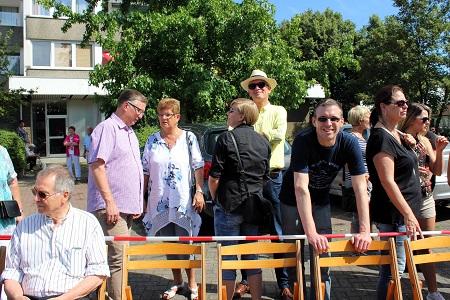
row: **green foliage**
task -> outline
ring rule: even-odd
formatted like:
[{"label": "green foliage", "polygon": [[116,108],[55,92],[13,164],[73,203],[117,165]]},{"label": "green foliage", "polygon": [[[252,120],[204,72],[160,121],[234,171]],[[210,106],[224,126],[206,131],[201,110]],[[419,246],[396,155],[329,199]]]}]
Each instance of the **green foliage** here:
[{"label": "green foliage", "polygon": [[[133,88],[142,92],[149,100],[149,108],[156,107],[159,100],[165,97],[172,97],[180,100],[182,112],[188,122],[225,121],[227,105],[235,98],[249,95],[239,86],[240,82],[248,77],[254,68],[262,69],[279,82],[279,86],[271,96],[271,102],[294,108],[304,101],[307,83],[304,79],[305,75],[299,63],[291,59],[292,52],[281,38],[274,17],[274,7],[266,0],[245,0],[238,4],[231,0],[204,0],[166,1],[144,0],[136,2],[123,1],[120,9],[109,12],[104,10],[95,14],[91,10],[99,1],[91,0],[88,10],[82,15],[73,13],[66,7],[51,0],[42,0],[48,5],[56,5],[55,16],[67,16],[68,19],[62,30],[67,30],[72,24],[81,23],[87,25],[83,41],[94,40],[111,53],[113,60],[104,66],[97,65],[90,74],[90,83],[96,86],[101,86],[108,90],[109,97],[97,98],[102,112],[111,113],[115,108],[115,100],[123,88]],[[146,122],[156,121],[156,111],[148,108],[145,117]]]},{"label": "green foliage", "polygon": [[26,158],[25,147],[23,142],[18,136],[15,132],[8,131],[4,130],[0,130],[0,145],[6,148],[9,154],[14,166],[16,173],[22,174],[26,166]]},{"label": "green foliage", "polygon": [[10,123],[15,122],[15,113],[20,107],[20,105],[28,105],[24,97],[27,97],[22,95],[25,91],[24,89],[14,90],[7,90],[9,78],[11,75],[11,71],[8,70],[9,64],[8,55],[14,53],[8,45],[8,41],[10,40],[12,34],[12,30],[9,30],[4,37],[0,31],[0,75],[0,97],[0,118],[3,123]]},{"label": "green foliage", "polygon": [[156,132],[160,131],[160,128],[156,126],[153,126],[147,125],[143,127],[142,127],[137,130],[135,130],[135,132],[138,138],[140,147],[144,146],[148,139],[150,135]]}]

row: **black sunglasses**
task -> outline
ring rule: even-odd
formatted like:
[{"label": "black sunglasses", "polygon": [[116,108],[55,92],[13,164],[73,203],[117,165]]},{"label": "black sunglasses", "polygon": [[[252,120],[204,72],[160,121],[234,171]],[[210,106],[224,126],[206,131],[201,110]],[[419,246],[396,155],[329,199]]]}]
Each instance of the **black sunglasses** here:
[{"label": "black sunglasses", "polygon": [[399,107],[404,107],[405,105],[409,106],[409,101],[407,100],[398,100],[400,101],[393,102],[389,102],[386,104],[393,104]]},{"label": "black sunglasses", "polygon": [[249,84],[248,87],[250,90],[254,90],[256,87],[257,86],[261,89],[263,89],[267,84],[266,82],[262,81],[263,82],[253,83]]},{"label": "black sunglasses", "polygon": [[47,200],[47,199],[56,194],[60,193],[62,192],[56,192],[52,194],[48,194],[44,192],[40,191],[39,191],[35,188],[30,189],[35,197],[36,195],[43,201]]},{"label": "black sunglasses", "polygon": [[334,123],[340,122],[341,118],[335,117],[319,117],[316,119],[320,122],[324,123],[328,121],[329,120]]},{"label": "black sunglasses", "polygon": [[423,123],[429,122],[430,120],[430,118],[428,117],[416,117],[416,119],[421,119]]}]

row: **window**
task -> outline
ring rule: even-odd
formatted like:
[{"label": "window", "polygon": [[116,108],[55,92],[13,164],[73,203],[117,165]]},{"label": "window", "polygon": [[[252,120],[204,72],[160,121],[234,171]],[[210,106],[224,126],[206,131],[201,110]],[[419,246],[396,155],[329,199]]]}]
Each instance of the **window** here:
[{"label": "window", "polygon": [[50,66],[50,50],[51,46],[50,42],[33,42],[32,46],[33,58],[33,66]]},{"label": "window", "polygon": [[0,6],[0,25],[7,26],[19,26],[19,9],[18,7]]},{"label": "window", "polygon": [[88,44],[85,48],[81,48],[81,44],[77,44],[76,47],[76,67],[92,67],[92,46]]},{"label": "window", "polygon": [[58,67],[71,67],[72,65],[72,45],[68,43],[55,43],[54,50],[55,56],[55,66]]},{"label": "window", "polygon": [[33,66],[38,67],[46,66],[58,68],[93,68],[93,48],[91,44],[82,49],[81,44],[62,42],[51,42],[35,41],[32,42],[33,54]]},{"label": "window", "polygon": [[50,11],[44,8],[43,5],[36,3],[36,0],[33,0],[32,5],[32,14],[35,15],[46,16],[50,16]]},{"label": "window", "polygon": [[88,4],[86,0],[76,0],[76,12],[81,14],[85,10],[87,10]]}]

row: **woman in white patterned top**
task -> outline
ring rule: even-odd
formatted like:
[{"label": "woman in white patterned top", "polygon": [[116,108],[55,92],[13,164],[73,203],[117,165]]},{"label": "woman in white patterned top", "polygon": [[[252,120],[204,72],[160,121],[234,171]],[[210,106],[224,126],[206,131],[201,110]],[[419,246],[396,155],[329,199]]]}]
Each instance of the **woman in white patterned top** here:
[{"label": "woman in white patterned top", "polygon": [[[157,108],[161,131],[150,135],[144,149],[142,160],[144,175],[144,185],[148,190],[148,202],[144,210],[145,214],[143,221],[149,237],[158,234],[164,236],[197,236],[201,225],[201,219],[199,215],[205,205],[202,191],[203,181],[203,159],[196,136],[191,132],[187,132],[177,127],[180,117],[180,101],[170,98],[165,98],[160,101]],[[187,269],[188,282],[187,286],[183,281],[181,269],[172,269],[174,280],[173,286],[163,293],[162,299],[171,299],[178,293],[185,293],[188,289],[191,294],[191,300],[199,299],[194,269]],[[175,256],[170,255],[167,259],[190,259],[184,255]],[[195,192],[191,194],[191,187],[195,181]],[[191,177],[193,172],[195,178]]]}]

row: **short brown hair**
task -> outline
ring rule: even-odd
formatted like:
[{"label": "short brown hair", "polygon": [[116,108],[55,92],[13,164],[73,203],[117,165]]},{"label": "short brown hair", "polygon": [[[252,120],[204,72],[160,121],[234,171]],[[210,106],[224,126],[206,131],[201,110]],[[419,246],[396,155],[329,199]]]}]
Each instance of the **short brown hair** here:
[{"label": "short brown hair", "polygon": [[244,124],[253,125],[255,124],[258,119],[259,115],[259,110],[256,104],[251,100],[244,98],[237,98],[231,102],[230,106],[231,106],[236,103],[236,110],[240,113],[244,115],[244,121],[243,119]]},{"label": "short brown hair", "polygon": [[160,100],[157,106],[157,110],[158,114],[162,109],[170,109],[176,114],[180,114],[180,101],[174,98],[164,98]]},{"label": "short brown hair", "polygon": [[328,99],[323,99],[319,101],[316,105],[314,109],[313,116],[316,117],[317,117],[316,113],[318,108],[321,107],[337,106],[339,108],[341,116],[340,114],[341,119],[343,115],[343,110],[341,104],[335,100],[330,98],[326,98]]},{"label": "short brown hair", "polygon": [[148,99],[140,92],[136,90],[132,89],[124,89],[119,96],[118,101],[118,106],[128,101],[132,102],[133,101],[139,101],[146,104],[148,103]]}]

